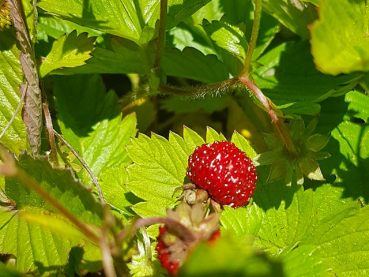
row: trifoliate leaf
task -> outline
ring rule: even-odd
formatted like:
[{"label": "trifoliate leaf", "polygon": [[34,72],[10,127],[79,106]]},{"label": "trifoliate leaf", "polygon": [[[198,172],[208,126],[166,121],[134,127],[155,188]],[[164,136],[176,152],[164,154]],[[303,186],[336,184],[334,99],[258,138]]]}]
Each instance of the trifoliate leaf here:
[{"label": "trifoliate leaf", "polygon": [[68,35],[64,35],[54,42],[51,51],[42,63],[40,67],[40,73],[41,77],[44,77],[53,70],[60,68],[69,67],[76,67],[85,64],[85,61],[91,57],[90,54],[95,46],[93,45],[95,38],[93,37],[88,38],[88,33],[83,33],[77,36],[77,32],[74,31]]},{"label": "trifoliate leaf", "polygon": [[319,10],[319,19],[312,24],[311,31],[311,38],[312,54],[318,69],[324,73],[328,74],[337,75],[343,73],[349,73],[357,71],[369,71],[369,66],[368,60],[369,56],[368,46],[369,48],[369,41],[367,37],[367,8],[365,2],[356,0],[355,1],[345,0],[336,1],[332,0],[322,1]]}]

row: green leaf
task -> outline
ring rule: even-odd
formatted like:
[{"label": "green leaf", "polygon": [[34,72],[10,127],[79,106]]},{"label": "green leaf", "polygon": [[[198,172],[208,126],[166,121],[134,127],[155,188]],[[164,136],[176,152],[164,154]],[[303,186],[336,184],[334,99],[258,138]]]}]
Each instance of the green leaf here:
[{"label": "green leaf", "polygon": [[360,92],[356,91],[349,91],[345,96],[345,102],[349,103],[349,104],[348,108],[351,113],[352,111],[352,115],[363,120],[368,123],[369,119],[369,97],[366,95]]},{"label": "green leaf", "polygon": [[[100,76],[96,75],[77,75],[70,77],[54,76],[54,92],[56,99],[56,108],[58,112],[58,122],[61,128],[64,138],[68,141],[84,160],[97,177],[106,169],[113,167],[127,166],[131,161],[127,154],[125,147],[130,144],[130,138],[135,136],[136,132],[136,118],[134,113],[127,116],[122,120],[118,107],[118,100],[115,93],[111,90],[107,95]],[[80,175],[85,184],[91,184],[90,177],[85,170]]]},{"label": "green leaf", "polygon": [[[160,2],[151,0],[141,0],[133,2],[129,0],[107,0],[95,2],[95,1],[88,2],[87,6],[84,0],[78,0],[74,1],[70,0],[65,1],[59,0],[42,0],[37,5],[46,11],[81,25],[85,26],[134,41],[138,44],[142,45],[153,39],[157,34],[155,23],[159,18]],[[176,25],[181,21],[195,12],[211,0],[194,0],[184,1],[172,0],[168,3],[167,26],[170,28]]]},{"label": "green leaf", "polygon": [[316,8],[312,5],[298,1],[286,0],[263,0],[263,9],[275,18],[293,32],[299,36],[304,39],[308,39],[310,36],[308,28],[308,25],[312,23],[317,17]]},{"label": "green leaf", "polygon": [[254,159],[257,154],[253,148],[251,146],[244,136],[235,131],[232,136],[232,137],[231,141],[240,149],[244,152],[245,152],[247,156],[251,159]]},{"label": "green leaf", "polygon": [[[24,219],[13,213],[0,210],[0,253],[11,253],[16,257],[16,261],[15,265],[18,270],[22,272],[27,272],[38,269],[42,275],[52,272],[66,264],[71,247],[85,244],[85,242],[79,238],[68,238],[52,231],[41,225],[31,224]],[[36,219],[42,220],[50,227],[57,222],[57,227],[60,227],[60,219],[55,215],[49,213],[44,210],[40,209]],[[19,212],[25,213],[30,210],[27,206]],[[34,213],[37,210],[31,209]],[[64,230],[64,234],[68,231]]]},{"label": "green leaf", "polygon": [[252,247],[252,239],[245,237],[237,239],[225,236],[219,239],[213,245],[209,246],[205,244],[201,244],[191,255],[188,261],[180,271],[179,276],[214,276],[218,277],[225,276],[233,277],[250,276],[259,276],[261,277],[274,276],[278,277],[285,276],[281,263],[272,258],[268,257],[265,253],[261,253]]},{"label": "green leaf", "polygon": [[369,45],[369,41],[367,37],[368,19],[367,10],[365,2],[356,0],[346,0],[336,1],[328,0],[321,3],[319,11],[319,20],[315,21],[311,29],[311,37],[312,53],[318,69],[327,74],[337,75],[343,73],[349,73],[357,71],[369,71],[369,53],[368,49]]},{"label": "green leaf", "polygon": [[[76,217],[85,222],[97,225],[101,225],[102,213],[102,207],[93,196],[88,188],[84,187],[80,182],[75,179],[70,170],[58,169],[53,169],[48,161],[44,159],[33,159],[29,156],[24,154],[20,156],[20,161],[16,164],[40,184],[42,188],[49,192],[53,198],[65,207]],[[28,206],[35,207],[39,207],[49,211],[54,211],[50,204],[48,203],[35,192],[31,191],[16,179],[6,179],[5,192],[11,199],[15,201],[17,210]]]},{"label": "green leaf", "polygon": [[199,51],[193,48],[189,48],[185,47],[182,52],[177,49],[173,48],[166,48],[163,54],[162,66],[167,75],[191,79],[207,83],[212,83],[222,81],[227,79],[229,75],[228,71],[222,62],[219,61],[215,55],[206,55],[206,56]]},{"label": "green leaf", "polygon": [[0,277],[20,277],[24,276],[20,272],[16,270],[11,267],[7,266],[3,263],[0,263]]},{"label": "green leaf", "polygon": [[216,141],[226,141],[226,139],[223,134],[219,133],[210,127],[207,127],[206,138],[206,142],[211,144],[215,142]]},{"label": "green leaf", "polygon": [[[285,269],[288,276],[296,276],[295,265],[300,264],[301,274],[310,272],[308,276],[313,276],[312,271],[318,276],[330,267],[333,274],[345,276],[351,273],[359,277],[369,266],[365,261],[369,255],[369,251],[362,248],[368,241],[369,228],[361,223],[366,221],[369,215],[369,209],[360,209],[360,205],[355,201],[341,199],[342,195],[342,189],[335,188],[329,185],[325,185],[316,189],[316,191],[310,190],[304,191],[302,187],[294,186],[287,188],[283,184],[275,183],[271,185],[258,187],[253,197],[255,203],[247,207],[234,210],[226,207],[221,217],[221,222],[225,229],[233,232],[239,236],[250,234],[255,236],[254,245],[262,248],[274,255],[279,256],[286,265]],[[311,259],[311,262],[306,263],[304,259]],[[356,257],[359,250],[361,257]],[[298,250],[303,246],[305,250]]]},{"label": "green leaf", "polygon": [[128,174],[125,168],[121,167],[113,167],[105,169],[100,176],[100,186],[104,196],[104,198],[113,208],[117,210],[125,216],[133,216],[133,212],[130,208],[132,204],[137,203],[139,199],[134,196],[127,187],[126,185],[128,182]]},{"label": "green leaf", "polygon": [[[128,147],[128,153],[134,163],[127,168],[129,175],[129,179],[128,188],[137,196],[144,200],[149,201],[151,205],[157,205],[156,210],[160,210],[160,215],[165,216],[166,207],[173,208],[176,200],[172,198],[175,188],[183,185],[186,170],[187,154],[183,144],[176,143],[176,139],[171,139],[174,133],[171,133],[169,141],[155,134],[150,138],[145,135],[141,134],[137,138],[132,140],[132,145]],[[146,214],[140,214],[134,205],[133,208],[139,215],[144,217],[158,215],[151,210]],[[173,141],[174,146],[170,142]]]},{"label": "green leaf", "polygon": [[235,56],[243,63],[245,58],[248,44],[246,40],[244,32],[238,27],[228,23],[224,20],[220,21],[212,21],[211,23],[204,19],[203,23],[203,27],[211,39],[220,47],[226,50],[231,53]]},{"label": "green leaf", "polygon": [[265,94],[277,105],[296,103],[303,105],[313,102],[321,101],[338,92],[342,93],[350,91],[352,87],[356,85],[359,74],[333,76],[325,75],[316,70],[310,51],[310,47],[308,42],[302,42],[294,44],[282,44],[276,47],[261,57],[257,62],[264,66],[256,69],[253,73],[255,81]]},{"label": "green leaf", "polygon": [[[20,100],[19,91],[19,86],[22,82],[23,75],[21,65],[19,61],[19,51],[16,45],[15,33],[11,30],[5,30],[0,33],[0,112],[0,129],[2,133],[15,112]],[[17,156],[26,148],[26,128],[22,120],[21,114],[19,111],[10,127],[2,137],[1,136],[0,142],[4,144],[7,148]]]},{"label": "green leaf", "polygon": [[52,71],[59,68],[68,67],[76,67],[85,64],[85,61],[91,57],[90,54],[94,48],[93,43],[95,39],[92,37],[88,38],[88,33],[83,33],[77,36],[77,32],[74,31],[68,35],[64,35],[54,42],[51,51],[46,58],[42,63],[40,69],[40,73],[41,77],[44,77]]}]

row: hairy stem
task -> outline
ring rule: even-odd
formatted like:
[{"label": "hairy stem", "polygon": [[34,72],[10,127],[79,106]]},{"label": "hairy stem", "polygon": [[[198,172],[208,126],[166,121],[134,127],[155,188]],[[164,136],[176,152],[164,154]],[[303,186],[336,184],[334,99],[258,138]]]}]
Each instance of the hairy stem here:
[{"label": "hairy stem", "polygon": [[160,0],[160,11],[159,30],[159,34],[157,40],[156,57],[155,55],[154,68],[155,68],[159,67],[165,42],[165,33],[166,29],[165,29],[167,10],[167,0]]},{"label": "hairy stem", "polygon": [[59,134],[54,130],[53,131],[54,135],[60,140],[61,140],[63,144],[67,146],[67,147],[75,156],[81,163],[85,169],[86,169],[90,176],[98,192],[101,203],[104,204],[106,203],[100,186],[96,177],[92,171],[84,161],[79,155],[75,149]]},{"label": "hairy stem", "polygon": [[253,23],[251,35],[245,60],[244,65],[244,70],[242,74],[244,76],[249,76],[251,73],[251,67],[252,57],[254,50],[255,49],[259,31],[261,18],[262,6],[262,1],[260,0],[254,0],[255,4],[254,18]]},{"label": "hairy stem", "polygon": [[57,151],[54,137],[52,120],[51,117],[48,107],[46,103],[43,103],[43,108],[45,119],[47,132],[48,134],[48,138],[51,150],[51,154],[54,165],[54,166],[58,167],[59,166],[57,154]]},{"label": "hairy stem", "polygon": [[159,86],[158,90],[162,93],[169,95],[184,96],[198,96],[202,97],[210,93],[221,94],[226,91],[234,85],[238,83],[238,81],[236,78],[232,78],[221,82],[202,86],[196,87],[186,88],[182,88],[170,86]]}]

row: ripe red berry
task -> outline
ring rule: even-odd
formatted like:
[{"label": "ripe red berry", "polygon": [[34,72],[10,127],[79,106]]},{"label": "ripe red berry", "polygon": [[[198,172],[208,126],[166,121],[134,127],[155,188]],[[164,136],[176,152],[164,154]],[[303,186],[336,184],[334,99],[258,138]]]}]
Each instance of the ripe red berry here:
[{"label": "ripe red berry", "polygon": [[158,253],[158,258],[160,261],[163,268],[167,269],[168,273],[172,275],[177,275],[178,273],[178,268],[180,264],[180,260],[171,260],[171,250],[170,245],[166,245],[163,239],[163,237],[166,231],[167,231],[167,226],[162,226],[164,227],[159,227],[159,235],[157,239],[158,243],[155,249]]},{"label": "ripe red berry", "polygon": [[257,180],[257,176],[255,167],[247,156],[231,142],[224,141],[222,142],[215,142],[212,144],[205,144],[196,148],[193,154],[188,159],[187,177],[198,187],[207,191],[212,199],[222,205],[228,205],[234,208],[246,205],[249,201],[255,189],[255,184]]}]

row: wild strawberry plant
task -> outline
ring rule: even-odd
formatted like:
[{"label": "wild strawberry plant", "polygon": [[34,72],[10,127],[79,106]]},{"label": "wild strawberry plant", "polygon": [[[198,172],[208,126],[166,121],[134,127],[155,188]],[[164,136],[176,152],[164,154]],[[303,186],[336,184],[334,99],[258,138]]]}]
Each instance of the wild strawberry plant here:
[{"label": "wild strawberry plant", "polygon": [[[102,276],[165,276],[170,275],[187,276],[367,276],[369,272],[369,191],[368,182],[369,176],[368,19],[365,1],[333,0],[294,1],[290,0],[191,0],[185,1],[163,0],[103,0],[99,1],[65,0],[0,0],[0,175],[0,276]],[[217,152],[208,154],[205,145],[232,145],[232,148],[215,147]],[[252,180],[245,200],[238,185],[244,184]],[[242,204],[233,205],[223,199],[241,199]],[[190,157],[198,157],[195,164]]]}]

